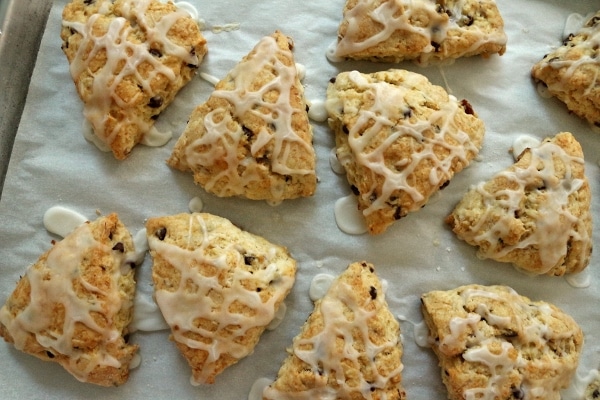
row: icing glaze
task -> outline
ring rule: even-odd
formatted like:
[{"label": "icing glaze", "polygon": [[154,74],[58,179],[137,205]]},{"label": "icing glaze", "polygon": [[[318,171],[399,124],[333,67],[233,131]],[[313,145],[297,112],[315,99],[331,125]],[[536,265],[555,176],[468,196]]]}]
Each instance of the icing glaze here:
[{"label": "icing glaze", "polygon": [[[273,36],[263,37],[254,49],[254,54],[240,62],[229,74],[235,83],[234,90],[215,90],[211,96],[225,100],[233,107],[231,113],[225,108],[216,108],[204,117],[205,133],[186,147],[186,160],[193,170],[212,165],[217,160],[224,160],[228,167],[210,178],[204,185],[207,190],[215,192],[215,183],[222,181],[227,182],[222,191],[215,194],[224,196],[243,195],[250,183],[259,179],[260,164],[255,161],[272,145],[272,152],[269,157],[271,171],[280,175],[314,175],[314,169],[291,166],[288,159],[296,146],[302,148],[310,154],[314,154],[311,143],[298,135],[293,127],[293,116],[307,111],[292,107],[290,100],[293,87],[302,87],[298,83],[297,70],[295,64],[287,65],[282,59],[292,60],[291,50],[280,48]],[[240,117],[248,113],[265,122],[265,126],[258,132],[250,150],[252,157],[238,158],[238,147],[241,140],[245,138],[243,126],[235,122],[236,117]],[[256,90],[255,85],[256,78],[265,67],[273,71],[273,79]],[[269,187],[275,199],[281,199],[284,193],[284,186],[273,177],[269,177],[271,181]],[[268,93],[278,92],[277,99],[273,102],[265,100]]]},{"label": "icing glaze", "polygon": [[[271,246],[264,254],[258,253],[256,248],[252,250],[254,257],[265,259],[265,267],[251,271],[240,268],[233,268],[229,265],[244,265],[244,249],[234,242],[226,244],[224,249],[216,254],[212,246],[214,233],[209,231],[201,214],[191,214],[189,221],[189,240],[198,234],[204,239],[195,249],[189,250],[160,240],[154,235],[149,236],[148,241],[150,250],[155,252],[179,272],[179,285],[169,290],[155,290],[155,299],[166,321],[171,328],[174,340],[191,348],[204,350],[207,354],[205,366],[197,378],[191,377],[191,384],[196,385],[202,384],[213,371],[206,365],[216,362],[223,354],[239,359],[248,355],[254,347],[237,340],[251,329],[264,328],[273,320],[282,297],[293,285],[294,277],[281,274],[279,267],[276,263],[277,249]],[[277,294],[263,300],[259,291],[248,289],[243,286],[244,281],[253,281],[260,285],[268,284],[276,288]],[[204,274],[192,265],[207,265],[215,273],[209,276]],[[243,304],[251,313],[240,313],[229,311],[237,304]],[[229,275],[226,286],[219,282],[219,276]],[[210,321],[211,329],[196,321]]]},{"label": "icing glaze", "polygon": [[353,235],[360,235],[366,233],[368,229],[362,214],[359,210],[357,201],[355,195],[349,195],[336,200],[334,207],[334,214],[336,223],[338,227],[342,232]]},{"label": "icing glaze", "polygon": [[[119,94],[119,87],[124,80],[133,76],[146,94],[153,95],[151,84],[154,80],[164,77],[174,83],[177,78],[173,70],[159,62],[146,43],[138,43],[128,40],[133,22],[143,28],[149,42],[160,43],[163,54],[174,55],[193,65],[199,65],[199,56],[190,53],[189,49],[176,44],[168,38],[168,32],[178,19],[189,16],[187,11],[179,10],[154,21],[144,14],[152,0],[133,1],[129,0],[121,2],[122,16],[111,19],[104,34],[99,34],[98,26],[102,23],[102,17],[113,10],[113,1],[103,0],[98,13],[92,15],[85,23],[63,20],[62,24],[83,36],[78,50],[70,65],[70,72],[76,83],[85,72],[93,71],[93,81],[89,94],[83,86],[78,91],[84,98],[84,115],[91,124],[97,137],[104,143],[110,146],[115,139],[118,132],[126,126],[133,125],[144,133],[150,131],[153,123],[132,115],[106,129],[106,122],[110,117],[112,104],[125,108],[134,107],[138,100],[137,96],[130,99],[123,99]],[[100,68],[93,68],[92,64],[102,51],[106,56],[106,64]],[[152,65],[152,70],[145,76],[141,74],[139,68],[143,64]],[[149,145],[163,145],[170,136],[165,140],[163,135],[162,140],[145,142]],[[86,84],[80,81],[79,85]]]},{"label": "icing glaze", "polygon": [[[81,224],[71,234],[55,244],[47,256],[46,266],[32,265],[25,273],[30,286],[30,300],[26,307],[13,318],[10,311],[6,305],[0,309],[0,323],[5,326],[12,338],[17,349],[22,351],[32,333],[40,345],[58,354],[68,357],[60,361],[61,365],[80,381],[87,381],[88,374],[98,367],[108,367],[121,368],[121,362],[100,348],[116,342],[121,339],[121,333],[109,323],[100,326],[95,317],[97,313],[116,316],[128,301],[120,295],[119,282],[123,274],[133,274],[129,261],[131,254],[114,250],[96,240],[88,224]],[[95,287],[85,279],[80,268],[83,260],[93,250],[116,259],[116,265],[108,272],[110,279],[106,287]],[[90,352],[77,348],[77,334],[81,329],[81,324],[99,336],[98,351]],[[56,323],[50,310],[56,307],[58,302],[64,308],[64,323],[56,329],[50,328]],[[87,297],[80,297],[75,290],[75,285],[81,286],[87,290]],[[81,364],[87,365],[82,369]]]},{"label": "icing glaze", "polygon": [[50,232],[58,235],[64,238],[66,236],[75,229],[87,221],[87,218],[79,213],[66,207],[60,206],[55,206],[48,209],[44,214],[43,219],[43,223],[46,229]]},{"label": "icing glaze", "polygon": [[[343,58],[379,45],[387,40],[396,32],[400,31],[418,36],[419,40],[415,46],[420,48],[418,54],[406,54],[407,58],[417,58],[418,62],[425,65],[433,58],[442,58],[439,52],[444,42],[457,40],[456,36],[468,34],[474,36],[473,45],[452,57],[458,57],[475,53],[479,48],[485,44],[491,43],[503,46],[508,42],[506,35],[501,28],[491,32],[485,32],[479,29],[476,25],[467,23],[470,17],[463,14],[463,10],[467,5],[465,0],[447,1],[442,3],[429,0],[360,0],[350,9],[345,12],[344,18],[347,23],[347,28],[345,34],[338,41],[334,56]],[[376,24],[380,29],[366,38],[362,30],[365,24]],[[495,0],[482,0],[478,2],[485,8],[495,4]],[[440,9],[440,4],[444,4],[443,10]]]}]

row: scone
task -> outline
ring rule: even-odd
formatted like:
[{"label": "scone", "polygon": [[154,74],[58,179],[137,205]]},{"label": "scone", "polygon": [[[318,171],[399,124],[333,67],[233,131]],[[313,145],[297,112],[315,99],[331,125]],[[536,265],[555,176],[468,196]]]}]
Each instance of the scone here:
[{"label": "scone", "polygon": [[171,167],[192,173],[196,183],[207,191],[222,197],[235,196],[278,203],[285,199],[310,196],[314,193],[316,185],[315,154],[312,142],[313,133],[308,118],[307,107],[292,52],[293,44],[290,38],[277,31],[273,35],[262,38],[252,51],[219,82],[209,99],[194,110],[185,130],[177,142],[168,163]]},{"label": "scone", "polygon": [[294,338],[290,353],[280,369],[276,380],[263,390],[263,399],[279,400],[286,399],[404,399],[406,395],[401,383],[403,365],[401,361],[402,347],[399,324],[388,308],[381,283],[375,273],[373,265],[366,262],[358,262],[350,265],[332,284],[323,298],[316,301],[314,309],[302,328],[300,334]]},{"label": "scone", "polygon": [[580,117],[585,119],[595,126],[600,127],[600,58],[598,58],[598,45],[600,41],[600,10],[590,18],[579,31],[572,34],[565,38],[563,44],[543,57],[543,59],[534,65],[531,72],[535,81],[543,83],[548,89],[549,93],[564,102],[569,110]]},{"label": "scone", "polygon": [[380,62],[399,62],[405,60],[413,60],[419,64],[426,65],[432,61],[453,60],[460,57],[479,55],[504,54],[506,47],[507,37],[504,31],[504,22],[494,0],[410,0],[347,0],[343,13],[343,18],[338,30],[338,39],[335,55],[346,59],[365,60]]},{"label": "scone", "polygon": [[529,148],[523,151],[514,165],[474,187],[466,194],[446,220],[458,237],[470,244],[478,247],[478,256],[512,264],[517,268],[528,273],[557,276],[581,271],[588,265],[592,250],[591,190],[586,176],[582,148],[571,133],[564,132],[544,140],[539,147]]},{"label": "scone", "polygon": [[453,290],[428,292],[422,296],[422,309],[425,321],[429,329],[432,348],[439,360],[442,379],[447,388],[450,400],[478,399],[560,400],[560,390],[568,387],[577,367],[583,343],[583,334],[581,329],[571,317],[553,305],[542,301],[533,302],[507,286],[492,286],[468,285]]},{"label": "scone", "polygon": [[186,11],[180,10],[171,2],[165,3],[155,0],[95,0],[74,0],[63,9],[61,37],[63,41],[62,48],[69,61],[71,74],[78,93],[84,104],[84,116],[90,123],[96,136],[111,150],[117,159],[124,159],[153,127],[155,121],[159,115],[172,101],[179,90],[193,77],[207,50],[206,43],[197,24]]},{"label": "scone", "polygon": [[205,213],[196,213],[150,218],[146,223],[149,247],[153,260],[152,275],[155,287],[155,298],[161,312],[172,331],[171,338],[192,368],[192,384],[214,383],[215,377],[225,369],[251,353],[266,327],[273,319],[278,308],[291,289],[295,279],[296,263],[285,248],[271,243],[262,238],[241,230],[224,218]]},{"label": "scone", "polygon": [[128,343],[128,326],[132,318],[132,311],[135,288],[133,262],[135,258],[133,241],[130,234],[115,213],[80,226],[40,257],[36,263],[29,267],[0,311],[0,335],[18,349],[46,361],[57,362],[78,380],[104,386],[114,386],[122,384],[128,379],[130,364],[139,347]]},{"label": "scone", "polygon": [[466,100],[459,101],[453,96],[449,96],[443,88],[431,84],[423,75],[403,70],[389,70],[370,74],[362,74],[356,71],[341,73],[331,81],[327,90],[326,108],[329,116],[328,123],[335,133],[337,158],[344,167],[353,192],[357,195],[359,208],[365,217],[369,232],[373,234],[382,233],[396,220],[424,206],[432,194],[447,185],[454,174],[465,168],[481,149],[485,129],[483,123]]}]

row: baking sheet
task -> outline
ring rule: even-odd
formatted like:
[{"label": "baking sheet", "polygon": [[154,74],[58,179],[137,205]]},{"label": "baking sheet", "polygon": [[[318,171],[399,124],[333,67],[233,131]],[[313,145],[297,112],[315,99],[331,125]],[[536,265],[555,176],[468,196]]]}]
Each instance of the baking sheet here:
[{"label": "baking sheet", "polygon": [[[587,173],[593,192],[593,211],[600,201],[600,135],[568,111],[559,101],[540,97],[528,74],[532,64],[561,42],[565,20],[573,13],[586,14],[594,10],[592,1],[551,1],[499,2],[509,40],[507,51],[502,57],[462,59],[450,66],[422,68],[406,62],[398,65],[349,62],[333,64],[325,58],[327,48],[335,39],[344,1],[323,2],[269,1],[255,3],[238,1],[204,2],[190,0],[204,21],[209,53],[199,71],[221,79],[260,39],[278,29],[295,38],[295,60],[306,67],[305,91],[308,101],[324,100],[327,81],[341,71],[356,69],[367,73],[396,66],[421,73],[459,97],[468,99],[488,127],[480,159],[458,175],[428,206],[396,223],[383,236],[348,235],[338,230],[333,211],[335,201],[351,193],[344,176],[333,173],[328,160],[334,141],[326,123],[314,122],[314,141],[318,157],[317,172],[320,180],[315,197],[284,202],[276,208],[263,202],[216,198],[193,184],[191,176],[170,169],[164,163],[194,106],[208,99],[213,85],[197,76],[156,123],[159,130],[173,130],[173,139],[161,148],[138,146],[127,160],[120,162],[86,142],[82,135],[82,108],[69,75],[67,61],[60,49],[60,16],[66,0],[59,0],[53,5],[41,45],[8,171],[0,206],[0,303],[5,300],[24,271],[57,237],[45,230],[42,220],[45,211],[56,204],[68,207],[92,219],[99,213],[117,212],[133,234],[142,229],[148,217],[188,211],[188,201],[197,196],[204,202],[204,210],[227,218],[243,228],[287,247],[300,264],[296,284],[286,301],[287,313],[279,328],[266,332],[252,354],[223,373],[214,385],[195,387],[189,384],[190,369],[168,338],[168,331],[136,332],[131,339],[140,345],[141,364],[123,387],[103,388],[78,382],[58,365],[41,361],[0,343],[0,398],[131,398],[170,398],[245,399],[258,378],[274,378],[294,337],[313,307],[308,292],[311,280],[317,273],[339,274],[351,262],[365,259],[375,264],[379,276],[388,282],[387,299],[394,314],[400,318],[404,342],[403,381],[410,399],[441,399],[446,397],[433,352],[414,343],[414,325],[420,321],[419,296],[428,290],[449,289],[466,283],[505,284],[533,299],[552,302],[573,316],[583,328],[586,340],[579,372],[582,377],[600,366],[600,269],[597,253],[588,268],[589,286],[577,289],[563,278],[526,276],[508,265],[477,259],[474,248],[458,240],[442,222],[469,187],[513,163],[509,150],[516,138],[525,133],[541,138],[570,130],[584,147]],[[149,255],[137,272],[138,289],[143,296],[151,294]],[[594,242],[598,247],[599,229],[595,223]]]}]

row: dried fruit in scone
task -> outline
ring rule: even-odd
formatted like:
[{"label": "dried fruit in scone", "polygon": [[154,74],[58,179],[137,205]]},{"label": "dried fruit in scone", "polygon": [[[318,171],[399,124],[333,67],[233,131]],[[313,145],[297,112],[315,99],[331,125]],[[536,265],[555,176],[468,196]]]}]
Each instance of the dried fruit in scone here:
[{"label": "dried fruit in scone", "polygon": [[312,142],[313,132],[307,116],[307,107],[292,52],[293,45],[290,38],[277,31],[273,35],[262,38],[252,51],[240,61],[216,87],[209,99],[194,110],[184,132],[179,139],[168,162],[171,167],[192,172],[195,182],[208,191],[222,197],[237,196],[277,203],[285,199],[310,196],[314,193],[316,185],[315,154]]},{"label": "dried fruit in scone", "polygon": [[57,362],[78,380],[104,386],[113,386],[125,383],[129,375],[130,364],[139,346],[127,343],[128,326],[132,318],[132,310],[135,287],[133,262],[135,258],[133,241],[129,232],[114,213],[95,221],[82,224],[40,257],[36,263],[29,267],[0,311],[0,336],[20,350],[46,361]]},{"label": "dried fruit in scone", "polygon": [[155,119],[172,101],[179,90],[193,77],[207,50],[206,41],[200,32],[199,26],[186,11],[178,9],[172,2],[164,3],[157,0],[74,0],[63,9],[61,37],[63,41],[62,48],[69,61],[71,74],[78,93],[84,104],[84,116],[90,123],[96,136],[111,150],[117,159],[124,159],[154,126]]},{"label": "dried fruit in scone", "polygon": [[534,65],[531,72],[535,81],[543,83],[548,89],[549,93],[564,102],[570,111],[600,128],[600,59],[598,55],[598,47],[600,43],[600,10],[595,15],[590,18],[579,31],[571,34],[564,40],[563,44],[543,57],[544,58]]},{"label": "dried fruit in scone", "polygon": [[449,400],[475,399],[516,399],[543,400],[560,399],[560,390],[568,387],[577,367],[584,339],[581,328],[571,317],[553,305],[542,301],[534,302],[505,286],[466,285],[453,290],[428,292],[422,295],[422,309],[425,321],[429,329],[431,346],[439,361],[442,379],[448,390]]},{"label": "dried fruit in scone", "polygon": [[446,220],[458,237],[470,244],[478,247],[478,256],[511,263],[519,269],[531,273],[557,276],[581,271],[588,265],[592,250],[592,239],[591,192],[586,175],[582,149],[571,133],[565,132],[544,140],[539,147],[528,148],[520,154],[515,164],[471,189],[463,198]]},{"label": "dried fruit in scone", "polygon": [[387,305],[383,288],[372,264],[365,262],[357,262],[350,265],[331,285],[324,297],[316,301],[313,311],[294,340],[290,353],[279,370],[277,379],[263,391],[263,399],[397,399],[404,399],[406,395],[401,383],[403,365],[401,361],[403,348],[400,338],[400,327]]},{"label": "dried fruit in scone", "polygon": [[335,55],[342,58],[386,62],[398,62],[409,59],[424,65],[432,61],[451,60],[461,57],[479,55],[504,54],[506,47],[507,37],[504,31],[504,22],[494,0],[410,0],[347,0],[343,12],[343,18],[338,30],[338,39]]},{"label": "dried fruit in scone", "polygon": [[171,338],[192,368],[192,384],[214,383],[216,376],[225,369],[251,353],[266,327],[273,319],[277,310],[291,289],[295,280],[296,262],[285,248],[271,243],[263,238],[241,230],[225,218],[205,213],[196,213],[150,218],[146,223],[149,247],[153,260],[152,275],[155,286],[155,298],[161,312],[172,331]]},{"label": "dried fruit in scone", "polygon": [[485,127],[466,100],[458,101],[441,87],[431,84],[425,76],[404,70],[389,70],[370,74],[363,74],[356,71],[341,73],[328,84],[326,106],[329,117],[328,123],[335,133],[337,157],[346,170],[347,178],[358,199],[358,205],[364,216],[370,233],[375,234],[383,232],[396,220],[424,206],[432,194],[444,187],[455,174],[465,168],[478,153],[483,141]]}]

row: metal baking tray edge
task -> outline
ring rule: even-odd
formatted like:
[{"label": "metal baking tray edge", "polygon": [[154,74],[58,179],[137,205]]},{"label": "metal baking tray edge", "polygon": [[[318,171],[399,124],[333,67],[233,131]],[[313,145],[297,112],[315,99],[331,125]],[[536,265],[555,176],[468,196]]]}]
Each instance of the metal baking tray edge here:
[{"label": "metal baking tray edge", "polygon": [[41,40],[52,4],[52,0],[37,0],[33,1],[13,0],[0,0],[0,70],[0,200],[15,136],[17,132],[28,91],[30,80],[37,56]]}]

